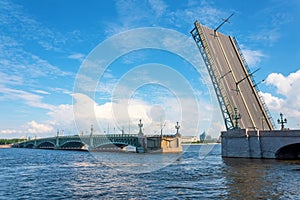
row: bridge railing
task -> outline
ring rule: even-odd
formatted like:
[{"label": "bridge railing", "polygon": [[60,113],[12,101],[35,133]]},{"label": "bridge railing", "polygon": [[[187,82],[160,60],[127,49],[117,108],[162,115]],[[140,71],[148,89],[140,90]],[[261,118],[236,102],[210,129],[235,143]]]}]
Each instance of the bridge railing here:
[{"label": "bridge railing", "polygon": [[[253,77],[254,76],[250,76],[251,81],[253,82],[254,88],[255,90],[256,88],[257,93],[262,105],[271,124],[270,124],[274,129],[275,125],[275,124],[270,112],[265,102],[263,97],[262,96],[259,88],[258,85]],[[252,73],[241,49],[237,42],[236,38],[234,36],[233,39],[235,46],[236,46],[241,58],[243,63],[245,67],[248,72],[248,74],[252,74]]]}]

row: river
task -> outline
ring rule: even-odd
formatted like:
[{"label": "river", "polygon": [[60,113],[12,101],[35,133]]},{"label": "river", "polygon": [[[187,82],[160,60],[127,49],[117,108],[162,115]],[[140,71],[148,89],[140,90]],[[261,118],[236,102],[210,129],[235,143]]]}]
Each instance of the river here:
[{"label": "river", "polygon": [[183,154],[139,154],[127,152],[97,152],[93,153],[77,151],[43,150],[35,149],[0,149],[0,199],[132,199],[298,199],[300,195],[300,161],[286,161],[251,159],[225,159],[221,157],[221,144],[199,145],[184,146]]}]

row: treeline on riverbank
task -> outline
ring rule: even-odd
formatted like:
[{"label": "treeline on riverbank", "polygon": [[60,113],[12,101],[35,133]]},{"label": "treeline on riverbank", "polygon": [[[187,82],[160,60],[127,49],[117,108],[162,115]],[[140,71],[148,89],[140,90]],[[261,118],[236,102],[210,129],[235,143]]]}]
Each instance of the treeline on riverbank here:
[{"label": "treeline on riverbank", "polygon": [[24,141],[27,139],[12,138],[14,139],[0,139],[0,145],[12,144]]}]

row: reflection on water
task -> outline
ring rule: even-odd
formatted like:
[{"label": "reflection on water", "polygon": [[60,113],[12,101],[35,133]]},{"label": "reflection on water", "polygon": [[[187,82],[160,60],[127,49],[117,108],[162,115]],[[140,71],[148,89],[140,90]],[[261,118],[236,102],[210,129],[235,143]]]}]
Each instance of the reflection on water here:
[{"label": "reflection on water", "polygon": [[128,199],[132,198],[139,199],[172,199],[177,198],[194,199],[297,199],[300,195],[298,184],[300,180],[300,161],[287,161],[244,159],[222,159],[220,145],[185,145],[183,154],[140,154],[113,152],[104,152],[90,153],[86,152],[24,149],[0,149],[0,199],[91,199],[108,199],[115,198]]},{"label": "reflection on water", "polygon": [[300,161],[284,161],[272,160],[264,159],[266,160],[258,159],[244,159],[224,158],[223,160],[227,167],[225,175],[226,175],[227,184],[229,189],[229,196],[233,198],[240,199],[284,199],[288,198],[295,197],[300,194],[299,190],[299,186],[296,186],[300,179],[300,173],[295,173],[295,169],[298,169],[300,166]]},{"label": "reflection on water", "polygon": [[171,164],[180,158],[181,154],[176,153],[170,154],[163,154],[159,153],[149,154],[145,155],[145,154],[130,153],[126,152],[91,152],[92,156],[103,165],[113,168],[113,170],[129,172],[134,173],[143,173],[156,171]]}]

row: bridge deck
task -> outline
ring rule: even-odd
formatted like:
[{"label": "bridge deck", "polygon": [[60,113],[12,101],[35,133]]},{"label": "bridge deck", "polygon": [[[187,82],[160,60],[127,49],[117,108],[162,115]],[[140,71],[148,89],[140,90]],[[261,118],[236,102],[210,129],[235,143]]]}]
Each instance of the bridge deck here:
[{"label": "bridge deck", "polygon": [[79,150],[83,149],[91,151],[96,151],[100,150],[114,147],[123,149],[125,147],[130,145],[136,147],[136,152],[148,152],[160,150],[162,152],[181,152],[181,137],[177,135],[162,135],[164,136],[156,135],[148,136],[136,134],[107,134],[105,135],[85,135],[61,136],[45,138],[30,140],[18,143],[13,145],[13,147],[20,148],[33,148],[50,149],[75,150],[75,149]]},{"label": "bridge deck", "polygon": [[195,25],[199,34],[200,32],[202,43],[204,40],[207,45],[204,49],[206,54],[211,57],[212,61],[211,65],[214,71],[214,75],[220,87],[221,83],[224,90],[222,95],[230,102],[226,105],[232,120],[233,121],[234,108],[237,108],[239,113],[241,114],[241,118],[239,121],[240,128],[254,128],[262,130],[272,130],[273,126],[253,82],[252,81],[250,72],[248,72],[246,65],[241,54],[240,53],[237,45],[232,37],[224,35],[211,29],[201,25],[196,21]]}]

